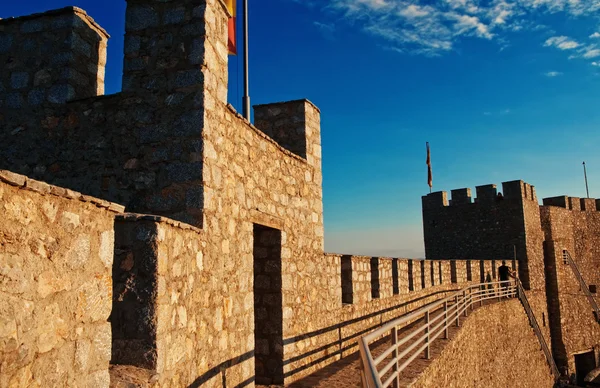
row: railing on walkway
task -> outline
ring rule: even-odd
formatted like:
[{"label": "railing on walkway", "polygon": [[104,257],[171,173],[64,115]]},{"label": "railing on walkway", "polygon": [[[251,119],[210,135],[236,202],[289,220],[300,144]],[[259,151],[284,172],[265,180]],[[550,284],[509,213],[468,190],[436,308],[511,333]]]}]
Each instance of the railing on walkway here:
[{"label": "railing on walkway", "polygon": [[580,270],[570,254],[568,250],[563,250],[563,261],[568,262],[579,283],[580,287],[586,296],[594,312],[595,317],[596,321],[600,322],[600,310],[597,303],[588,286],[581,274]]},{"label": "railing on walkway", "polygon": [[[363,387],[370,388],[384,388],[394,384],[398,388],[400,375],[405,368],[416,358],[424,352],[425,358],[430,359],[430,345],[440,336],[447,340],[449,327],[453,324],[460,327],[460,316],[468,316],[469,307],[472,311],[476,303],[482,305],[485,300],[507,298],[517,296],[517,286],[513,280],[509,282],[493,282],[477,284],[469,286],[444,299],[440,300],[390,322],[378,329],[364,336],[359,340],[359,344],[362,366],[361,375]],[[390,334],[392,346],[384,350],[380,355],[374,356],[371,351],[370,344]],[[398,339],[398,333],[399,328],[422,318],[425,322],[414,328],[408,335]],[[410,339],[414,341],[409,344]]]},{"label": "railing on walkway", "polygon": [[530,305],[521,282],[519,279],[516,279],[517,296],[522,304],[529,319],[530,324],[534,331],[540,343],[541,348],[544,353],[547,362],[555,379],[559,379],[560,374],[551,352],[544,338],[536,318]]}]

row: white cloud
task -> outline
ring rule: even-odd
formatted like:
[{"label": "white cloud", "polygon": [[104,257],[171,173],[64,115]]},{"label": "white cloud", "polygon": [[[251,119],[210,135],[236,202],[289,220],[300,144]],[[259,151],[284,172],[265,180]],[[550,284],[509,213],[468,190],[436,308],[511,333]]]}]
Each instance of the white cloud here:
[{"label": "white cloud", "polygon": [[[466,37],[495,41],[501,48],[509,46],[509,33],[519,31],[537,31],[548,28],[538,22],[540,14],[553,14],[561,12],[571,17],[596,14],[600,9],[600,0],[439,0],[435,1],[425,0],[331,0],[326,2],[321,2],[323,9],[337,18],[354,26],[385,41],[381,46],[399,52],[435,56],[451,51]],[[561,50],[573,50],[585,45],[573,39],[557,34],[546,41],[545,45],[555,47]],[[310,0],[311,4],[318,3]]]},{"label": "white cloud", "polygon": [[563,75],[563,73],[562,72],[554,71],[551,71],[544,73],[544,75],[551,78]]},{"label": "white cloud", "polygon": [[455,20],[454,29],[460,35],[472,33],[481,38],[490,39],[494,36],[490,32],[488,26],[480,22],[480,21],[477,17],[450,13],[448,17]]},{"label": "white cloud", "polygon": [[553,46],[561,50],[569,50],[574,49],[580,46],[580,44],[568,37],[564,36],[556,36],[550,38],[545,41],[544,46]]},{"label": "white cloud", "polygon": [[314,25],[321,30],[327,32],[331,32],[335,31],[335,26],[332,24],[323,23],[316,21],[314,21],[313,24]]},{"label": "white cloud", "polygon": [[408,18],[416,18],[423,17],[428,15],[432,12],[433,8],[428,6],[421,7],[421,6],[413,4],[409,4],[406,8],[401,9],[399,12],[400,15],[405,17]]},{"label": "white cloud", "polygon": [[593,66],[600,67],[600,63],[598,62],[592,62],[591,65]]},{"label": "white cloud", "polygon": [[600,49],[596,48],[587,48],[583,54],[582,53],[582,57],[588,59],[595,58],[600,56]]},{"label": "white cloud", "polygon": [[588,37],[592,39],[599,38],[600,38],[600,32],[596,32],[592,34]]}]

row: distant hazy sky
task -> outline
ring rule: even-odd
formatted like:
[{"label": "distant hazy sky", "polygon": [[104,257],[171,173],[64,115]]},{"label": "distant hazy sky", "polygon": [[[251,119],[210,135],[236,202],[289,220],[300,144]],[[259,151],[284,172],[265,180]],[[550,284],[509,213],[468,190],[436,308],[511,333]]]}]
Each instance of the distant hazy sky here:
[{"label": "distant hazy sky", "polygon": [[[581,161],[587,161],[591,196],[600,196],[600,3],[596,0],[553,0],[489,1],[455,0],[433,1],[375,0],[249,0],[250,18],[251,102],[264,103],[307,97],[322,109],[322,129],[326,250],[333,252],[416,257],[423,256],[421,195],[428,193],[424,142],[431,142],[434,190],[443,190],[522,179],[536,186],[539,198],[564,194],[586,196]],[[73,4],[85,9],[111,34],[106,93],[120,91],[125,0],[32,0],[1,2],[0,17],[17,16]],[[237,57],[230,57],[230,101],[241,111],[241,64]]]}]

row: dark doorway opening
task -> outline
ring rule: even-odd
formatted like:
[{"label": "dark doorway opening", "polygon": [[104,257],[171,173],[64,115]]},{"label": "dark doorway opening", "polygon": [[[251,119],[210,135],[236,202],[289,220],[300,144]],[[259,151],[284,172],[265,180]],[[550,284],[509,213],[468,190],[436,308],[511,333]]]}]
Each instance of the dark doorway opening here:
[{"label": "dark doorway opening", "polygon": [[277,384],[283,384],[284,380],[283,367],[283,356],[282,291],[281,231],[264,226],[254,224],[254,281],[255,365],[255,383],[264,385]]},{"label": "dark doorway opening", "polygon": [[596,368],[596,363],[594,351],[591,351],[574,355],[575,359],[576,379],[577,386],[585,387],[586,385],[584,380],[587,375],[591,371]]}]

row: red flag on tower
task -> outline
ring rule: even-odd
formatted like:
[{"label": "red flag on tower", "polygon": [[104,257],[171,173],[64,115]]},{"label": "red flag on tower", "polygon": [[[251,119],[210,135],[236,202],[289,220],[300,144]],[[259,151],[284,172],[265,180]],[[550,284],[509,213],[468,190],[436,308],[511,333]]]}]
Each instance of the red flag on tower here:
[{"label": "red flag on tower", "polygon": [[236,25],[236,15],[237,9],[236,4],[236,0],[227,0],[227,7],[229,11],[232,16],[228,19],[228,50],[230,55],[237,55],[237,45],[236,34],[237,30]]},{"label": "red flag on tower", "polygon": [[428,184],[430,188],[430,192],[431,191],[432,185],[432,175],[431,158],[430,147],[428,142],[426,142],[427,156],[426,163],[428,167]]}]

